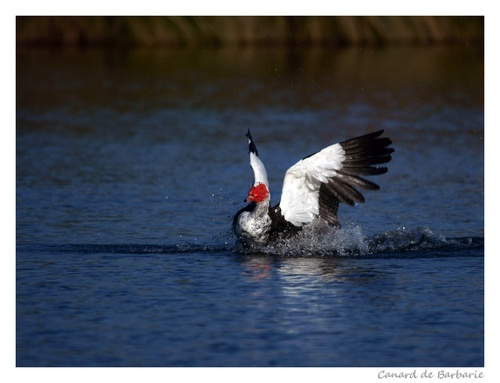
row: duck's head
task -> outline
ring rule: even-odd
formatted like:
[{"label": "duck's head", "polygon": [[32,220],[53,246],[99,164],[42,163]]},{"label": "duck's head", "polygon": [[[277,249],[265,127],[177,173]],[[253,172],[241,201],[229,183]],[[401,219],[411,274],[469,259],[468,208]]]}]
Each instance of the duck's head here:
[{"label": "duck's head", "polygon": [[255,185],[250,189],[247,197],[244,202],[263,202],[269,195],[269,191],[267,187],[264,183],[260,183],[256,185]]}]

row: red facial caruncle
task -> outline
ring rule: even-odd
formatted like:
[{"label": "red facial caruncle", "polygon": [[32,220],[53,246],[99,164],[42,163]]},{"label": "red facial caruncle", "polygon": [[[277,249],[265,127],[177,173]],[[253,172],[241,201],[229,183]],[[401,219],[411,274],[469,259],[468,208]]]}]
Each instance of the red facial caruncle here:
[{"label": "red facial caruncle", "polygon": [[269,192],[265,184],[261,183],[259,183],[251,188],[249,191],[248,196],[245,201],[246,202],[261,202],[265,200],[268,196]]}]

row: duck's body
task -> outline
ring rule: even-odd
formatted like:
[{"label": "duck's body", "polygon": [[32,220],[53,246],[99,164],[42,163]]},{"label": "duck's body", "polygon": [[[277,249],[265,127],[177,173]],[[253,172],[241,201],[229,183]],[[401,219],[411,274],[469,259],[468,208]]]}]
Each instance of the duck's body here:
[{"label": "duck's body", "polygon": [[233,221],[234,228],[239,237],[250,242],[265,244],[281,233],[296,233],[304,226],[313,224],[319,221],[338,227],[340,226],[337,216],[339,201],[351,205],[364,202],[364,197],[355,187],[371,190],[379,189],[378,185],[364,179],[360,176],[377,175],[387,172],[387,168],[372,166],[390,162],[393,150],[389,146],[393,142],[388,138],[381,138],[383,130],[351,139],[329,146],[322,150],[301,160],[287,170],[284,180],[281,201],[272,208],[266,169],[258,155],[257,150],[249,131],[247,135],[249,142],[250,163],[254,173],[254,183],[245,202],[250,202],[247,206],[237,212]]}]

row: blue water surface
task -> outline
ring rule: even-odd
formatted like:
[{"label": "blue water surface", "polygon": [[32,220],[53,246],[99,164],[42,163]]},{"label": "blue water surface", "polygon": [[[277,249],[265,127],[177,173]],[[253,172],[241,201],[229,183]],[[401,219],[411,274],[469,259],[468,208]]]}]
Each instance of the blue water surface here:
[{"label": "blue water surface", "polygon": [[[484,171],[483,50],[472,47],[318,49],[118,50],[51,50],[17,49],[16,206],[16,352],[17,366],[306,366],[351,367],[400,366],[484,367]],[[241,207],[252,180],[245,133],[250,128],[268,172],[273,202],[279,201],[283,173],[300,158],[341,140],[384,128],[396,149],[387,174],[372,179],[382,190],[365,192],[366,203],[354,207],[340,206],[341,229],[324,233],[304,232],[299,238],[263,248],[241,249],[231,231],[232,215]]]}]

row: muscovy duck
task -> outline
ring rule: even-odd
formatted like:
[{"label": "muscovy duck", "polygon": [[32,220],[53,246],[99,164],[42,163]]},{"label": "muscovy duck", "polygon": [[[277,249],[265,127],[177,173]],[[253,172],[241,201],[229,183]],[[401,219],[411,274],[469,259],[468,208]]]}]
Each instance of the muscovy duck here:
[{"label": "muscovy duck", "polygon": [[340,227],[337,215],[339,201],[351,206],[365,201],[364,197],[356,188],[371,190],[379,189],[378,185],[361,177],[387,173],[387,167],[372,166],[389,162],[394,149],[389,147],[393,142],[387,137],[380,137],[384,130],[375,132],[346,140],[329,146],[318,152],[304,158],[287,170],[283,182],[281,200],[276,206],[270,207],[271,198],[266,170],[258,155],[256,146],[249,131],[247,133],[251,166],[254,173],[254,182],[245,201],[249,204],[237,212],[233,220],[233,226],[236,233],[240,238],[251,243],[266,244],[284,233],[288,235],[296,233],[303,227],[320,221],[336,227]]}]

